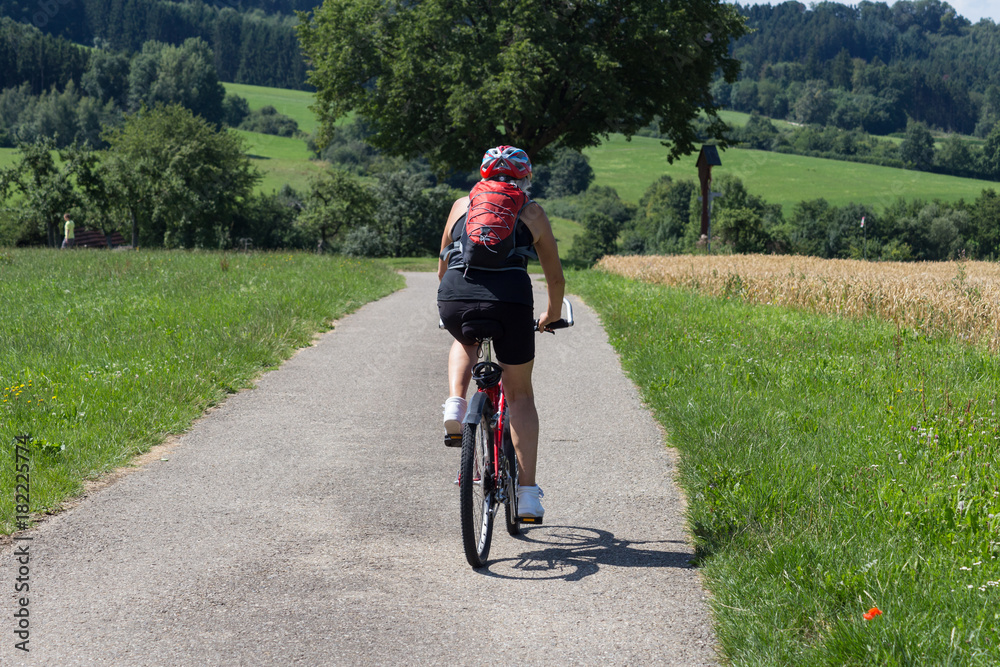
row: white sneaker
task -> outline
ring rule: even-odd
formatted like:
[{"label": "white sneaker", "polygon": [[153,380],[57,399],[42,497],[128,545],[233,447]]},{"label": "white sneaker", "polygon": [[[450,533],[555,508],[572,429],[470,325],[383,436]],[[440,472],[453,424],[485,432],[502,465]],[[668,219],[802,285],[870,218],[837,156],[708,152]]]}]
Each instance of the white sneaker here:
[{"label": "white sneaker", "polygon": [[534,517],[541,518],[544,514],[544,510],[539,499],[545,495],[539,486],[535,485],[533,486],[518,486],[518,516],[523,517]]},{"label": "white sneaker", "polygon": [[447,434],[456,434],[461,433],[461,424],[466,412],[467,406],[467,402],[465,398],[457,396],[453,396],[448,398],[442,406],[444,410],[443,412],[445,429]]}]

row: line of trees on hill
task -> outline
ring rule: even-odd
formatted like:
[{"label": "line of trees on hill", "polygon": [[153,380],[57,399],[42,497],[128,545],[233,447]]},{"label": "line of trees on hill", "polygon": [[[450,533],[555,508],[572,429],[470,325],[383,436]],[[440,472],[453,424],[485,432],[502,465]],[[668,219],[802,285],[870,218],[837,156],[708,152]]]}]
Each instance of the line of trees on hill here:
[{"label": "line of trees on hill", "polygon": [[[8,19],[0,19],[0,77],[6,85],[0,91],[0,147],[12,147],[21,142],[51,139],[57,148],[65,148],[75,143],[98,148],[104,145],[102,134],[105,128],[120,125],[125,113],[158,104],[180,104],[214,125],[226,125],[263,133],[292,136],[299,132],[295,121],[269,107],[251,112],[248,103],[242,97],[227,94],[213,65],[211,50],[202,39],[192,38],[177,46],[150,41],[135,55],[101,49],[85,50],[65,41],[45,36],[29,26],[23,26]],[[30,68],[23,63],[35,45],[39,56]],[[20,39],[29,43],[26,48],[16,48]]]},{"label": "line of trees on hill", "polygon": [[892,5],[865,1],[853,6],[820,1],[810,9],[798,2],[740,8],[753,31],[736,42],[733,54],[744,63],[741,80],[731,86],[719,81],[712,91],[718,101],[729,108],[792,121],[856,129],[880,135],[904,131],[910,118],[936,129],[985,137],[1000,119],[1000,53],[995,46],[1000,38],[1000,27],[987,19],[973,25],[942,0],[900,0]]},{"label": "line of trees on hill", "polygon": [[[786,218],[781,207],[747,191],[739,177],[722,174],[713,179],[712,188],[722,194],[713,202],[711,252],[797,254],[829,258],[850,258],[886,261],[935,261],[965,258],[991,260],[1000,257],[1000,197],[994,189],[985,189],[975,201],[947,202],[898,199],[877,212],[872,205],[853,203],[838,207],[821,198],[799,202]],[[588,264],[605,254],[674,254],[706,252],[705,240],[700,237],[700,213],[699,190],[694,182],[663,176],[649,187],[636,207],[623,204],[611,188],[592,188],[582,195],[546,204],[546,209],[557,215],[578,215],[586,231],[575,241],[573,257]]]},{"label": "line of trees on hill", "polygon": [[731,131],[730,138],[740,145],[747,148],[858,162],[989,180],[1000,180],[1000,122],[997,123],[984,141],[970,141],[953,134],[944,139],[939,145],[927,125],[921,122],[910,120],[901,141],[875,137],[860,130],[844,130],[833,127],[815,125],[778,129],[771,120],[753,113],[746,124]]},{"label": "line of trees on hill", "polygon": [[[712,252],[798,254],[832,258],[862,258],[885,261],[916,261],[1000,258],[1000,197],[995,190],[986,189],[973,201],[952,203],[898,199],[877,212],[872,205],[856,203],[836,207],[822,198],[798,203],[786,217],[781,207],[747,191],[740,178],[722,174],[713,179],[712,189],[723,194],[714,201]],[[531,196],[541,199],[548,214],[577,221],[583,228],[565,255],[572,263],[587,266],[605,254],[670,254],[706,252],[700,234],[699,188],[693,181],[663,177],[651,184],[636,206],[622,201],[613,188],[592,185],[594,175],[585,155],[563,148],[547,164],[536,166]],[[386,156],[366,143],[365,122],[356,120],[338,127],[330,144],[316,153],[344,170],[360,174],[381,170]],[[476,175],[454,174],[448,183],[459,189],[469,187]],[[351,245],[354,254],[379,254],[365,250],[365,246]],[[902,154],[909,155],[910,147],[904,144]]]},{"label": "line of trees on hill", "polygon": [[[138,53],[149,40],[177,46],[192,38],[199,38],[210,47],[213,65],[224,81],[293,89],[306,89],[306,66],[295,30],[297,19],[289,13],[275,13],[298,8],[305,2],[209,3],[200,1],[174,2],[167,0],[45,0],[26,2],[16,1],[0,3],[0,16],[8,17],[24,27],[33,27],[46,36],[62,38],[62,42],[45,43],[22,32],[17,42],[0,45],[0,55],[6,50],[14,51],[13,60],[20,62],[22,69],[18,74],[0,70],[0,77],[13,77],[13,84],[5,78],[0,88],[31,81],[35,95],[55,85],[61,90],[70,76],[63,76],[63,82],[53,81],[50,72],[73,67],[73,63],[61,64],[51,49],[58,48],[64,56],[71,55],[64,43],[68,41],[129,54]],[[40,44],[46,52],[40,55],[38,48]]]}]

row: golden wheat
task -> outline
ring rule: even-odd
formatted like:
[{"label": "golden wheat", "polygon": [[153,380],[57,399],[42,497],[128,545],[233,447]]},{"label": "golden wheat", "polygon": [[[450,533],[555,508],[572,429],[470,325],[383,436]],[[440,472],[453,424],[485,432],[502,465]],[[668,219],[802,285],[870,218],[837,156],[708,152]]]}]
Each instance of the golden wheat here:
[{"label": "golden wheat", "polygon": [[984,262],[878,263],[850,260],[831,260],[798,256],[729,255],[725,256],[606,256],[597,265],[602,270],[653,283],[691,288],[710,295],[738,297],[748,302],[796,307],[816,312],[853,317],[877,316],[927,335],[950,333],[972,343],[983,343],[995,352],[1000,346],[1000,264]]}]

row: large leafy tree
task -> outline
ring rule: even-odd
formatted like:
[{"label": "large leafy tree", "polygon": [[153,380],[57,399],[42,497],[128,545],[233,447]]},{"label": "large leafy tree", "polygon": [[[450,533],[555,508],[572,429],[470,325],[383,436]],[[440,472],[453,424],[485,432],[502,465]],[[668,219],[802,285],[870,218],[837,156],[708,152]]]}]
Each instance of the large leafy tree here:
[{"label": "large leafy tree", "polygon": [[297,223],[301,231],[307,238],[316,239],[320,250],[325,250],[333,240],[343,233],[371,222],[377,208],[377,203],[374,195],[369,187],[346,172],[336,169],[331,169],[319,175],[312,181],[304,209],[298,218]]},{"label": "large leafy tree", "polygon": [[261,176],[246,155],[242,139],[233,132],[216,130],[209,122],[178,105],[142,110],[127,117],[123,125],[104,133],[110,148],[102,165],[109,195],[108,204],[129,220],[133,228],[133,241],[171,247],[223,247],[230,244],[235,217]]},{"label": "large leafy tree", "polygon": [[928,170],[932,167],[934,160],[934,139],[930,131],[924,123],[911,120],[908,125],[905,137],[900,146],[900,154],[903,161],[907,166],[924,171]]},{"label": "large leafy tree", "polygon": [[223,119],[223,104],[225,89],[219,81],[213,61],[213,55],[209,45],[199,38],[189,38],[179,47],[153,41],[145,43],[142,51],[132,62],[128,80],[129,105],[133,111],[144,105],[169,104],[179,103],[214,124],[220,124]]},{"label": "large leafy tree", "polygon": [[446,185],[439,185],[429,190],[422,175],[403,170],[381,174],[374,188],[374,193],[378,206],[374,218],[375,225],[380,233],[386,252],[393,257],[433,255],[440,249],[441,221],[446,219],[454,198],[453,192]]},{"label": "large leafy tree", "polygon": [[299,36],[312,66],[310,81],[317,89],[316,110],[321,118],[323,136],[330,138],[336,120],[353,110],[371,124],[373,145],[404,158],[424,154],[435,167],[468,169],[488,146],[506,142],[523,147],[534,160],[548,147],[585,148],[613,131],[629,136],[657,119],[671,158],[691,152],[698,138],[693,122],[705,110],[710,120],[708,133],[723,143],[724,124],[717,118],[709,86],[719,69],[727,81],[735,81],[740,63],[728,55],[729,44],[745,33],[744,22],[734,6],[715,0],[364,0],[327,0],[311,14],[300,14]]}]

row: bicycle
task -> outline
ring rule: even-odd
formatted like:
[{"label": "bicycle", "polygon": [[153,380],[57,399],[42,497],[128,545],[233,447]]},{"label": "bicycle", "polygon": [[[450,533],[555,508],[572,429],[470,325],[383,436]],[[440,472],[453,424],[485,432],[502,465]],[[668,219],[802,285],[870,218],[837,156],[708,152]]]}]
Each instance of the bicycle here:
[{"label": "bicycle", "polygon": [[[503,391],[501,367],[492,361],[492,339],[499,324],[488,319],[469,323],[479,344],[481,361],[473,366],[472,377],[478,388],[468,406],[461,433],[461,460],[459,474],[460,517],[463,546],[467,560],[474,569],[485,566],[491,545],[494,518],[501,504],[505,507],[505,522],[508,533],[513,536],[520,533],[520,524],[542,524],[542,517],[517,517],[518,464],[511,437],[506,403]],[[574,324],[571,302],[563,299],[567,317],[546,325],[546,331],[570,327]],[[456,436],[446,436],[446,445],[450,442]]]}]

